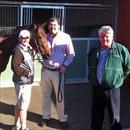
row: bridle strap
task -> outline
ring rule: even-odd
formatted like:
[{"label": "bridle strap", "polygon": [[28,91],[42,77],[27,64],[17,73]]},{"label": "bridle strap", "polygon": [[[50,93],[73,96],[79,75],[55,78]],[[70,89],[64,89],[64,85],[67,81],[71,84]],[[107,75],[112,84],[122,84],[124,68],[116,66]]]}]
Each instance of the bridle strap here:
[{"label": "bridle strap", "polygon": [[59,73],[59,82],[58,93],[57,98],[59,99],[57,99],[59,103],[61,103],[63,99],[63,92],[65,92],[61,89],[64,89],[64,74],[60,72]]},{"label": "bridle strap", "polygon": [[[34,36],[34,42],[36,46],[38,52],[42,57],[42,54],[39,48],[38,43],[38,42]],[[37,53],[37,58],[40,63],[42,63],[41,59],[40,61],[40,57]]]}]

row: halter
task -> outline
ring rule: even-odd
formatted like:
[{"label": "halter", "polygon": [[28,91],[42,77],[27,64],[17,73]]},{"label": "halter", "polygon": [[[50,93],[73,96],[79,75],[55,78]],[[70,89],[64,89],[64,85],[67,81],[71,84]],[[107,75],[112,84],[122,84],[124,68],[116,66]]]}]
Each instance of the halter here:
[{"label": "halter", "polygon": [[39,53],[42,57],[43,53],[41,51],[39,43],[36,38],[35,36],[34,38],[34,42],[36,46],[38,52],[37,55],[37,59],[41,64],[42,62],[42,61],[39,55],[38,55]]},{"label": "halter", "polygon": [[[37,53],[38,61],[41,62],[42,62],[40,56],[38,54],[40,54],[41,55],[43,59],[48,59],[49,55],[48,48],[46,48],[46,46],[44,42],[46,42],[45,32],[44,32],[42,27],[45,27],[43,26],[37,26],[37,29],[36,30],[38,31],[34,31],[33,35],[35,35],[33,38],[33,39],[35,43],[34,43],[36,47],[38,53]],[[41,37],[42,41],[43,42],[39,41],[39,39],[37,38]],[[36,32],[36,36],[35,34]],[[39,36],[38,34],[39,32]],[[43,44],[40,44],[41,43]]]}]

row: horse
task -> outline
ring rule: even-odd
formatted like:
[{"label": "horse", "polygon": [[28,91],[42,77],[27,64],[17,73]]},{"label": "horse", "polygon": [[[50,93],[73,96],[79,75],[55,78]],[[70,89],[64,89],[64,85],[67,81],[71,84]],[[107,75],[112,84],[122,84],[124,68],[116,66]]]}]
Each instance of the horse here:
[{"label": "horse", "polygon": [[42,58],[42,60],[47,59],[51,54],[50,48],[47,41],[46,37],[46,33],[44,28],[45,26],[45,24],[38,25],[34,24],[33,24],[26,26],[22,26],[12,27],[5,29],[1,29],[0,32],[0,74],[6,70],[7,65],[9,61],[9,59],[12,54],[14,50],[14,49],[18,43],[18,36],[20,31],[24,29],[26,29],[30,31],[31,35],[30,44],[32,48],[36,54],[40,54],[40,55]]}]

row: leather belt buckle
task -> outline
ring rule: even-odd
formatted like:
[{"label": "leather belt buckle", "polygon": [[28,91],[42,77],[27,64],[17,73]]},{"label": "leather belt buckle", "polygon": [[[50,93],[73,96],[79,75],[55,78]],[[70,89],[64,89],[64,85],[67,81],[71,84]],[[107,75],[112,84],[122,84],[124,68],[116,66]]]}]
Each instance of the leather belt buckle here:
[{"label": "leather belt buckle", "polygon": [[48,68],[44,67],[48,70],[53,71],[58,71],[60,69],[56,68],[57,69]]}]

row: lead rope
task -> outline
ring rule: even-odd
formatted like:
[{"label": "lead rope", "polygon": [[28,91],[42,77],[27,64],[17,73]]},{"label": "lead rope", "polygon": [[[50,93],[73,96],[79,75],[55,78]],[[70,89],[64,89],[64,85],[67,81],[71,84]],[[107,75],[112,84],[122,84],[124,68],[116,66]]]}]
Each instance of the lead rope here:
[{"label": "lead rope", "polygon": [[[62,90],[65,90],[64,84],[65,86],[65,80],[64,73],[61,73],[60,71],[59,76],[59,84],[58,93],[57,98],[58,96],[58,102],[61,103],[63,99],[64,98],[64,114],[67,114],[67,105],[65,99],[65,94],[63,94],[65,92]],[[62,96],[64,95],[64,97]]]},{"label": "lead rope", "polygon": [[58,99],[58,102],[61,103],[63,99],[63,93],[62,89],[64,89],[64,74],[60,72],[59,73],[59,82],[58,93],[58,97],[57,95]]},{"label": "lead rope", "polygon": [[[34,42],[38,51],[38,52],[42,57],[42,54],[37,43],[38,43],[35,37],[34,40],[36,42]],[[37,53],[37,59],[41,64],[42,62],[39,55]]]}]

